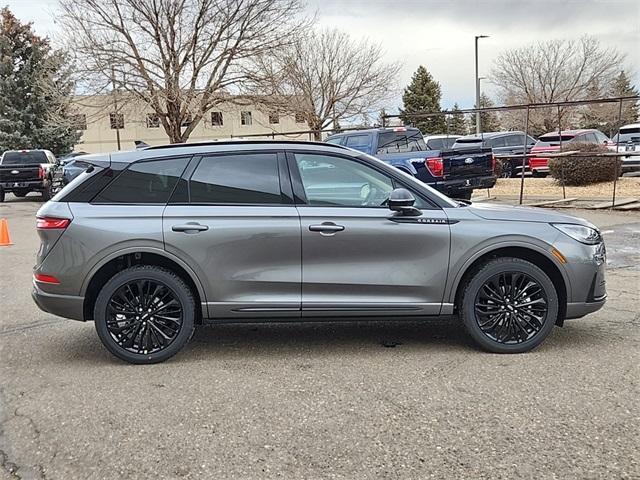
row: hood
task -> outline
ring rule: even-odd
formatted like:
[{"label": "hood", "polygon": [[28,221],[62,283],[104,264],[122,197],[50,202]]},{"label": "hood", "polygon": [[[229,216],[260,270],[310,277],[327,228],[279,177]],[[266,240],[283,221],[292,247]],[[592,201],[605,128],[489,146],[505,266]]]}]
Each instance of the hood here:
[{"label": "hood", "polygon": [[492,220],[515,221],[520,221],[546,223],[565,223],[585,225],[594,228],[592,224],[584,219],[564,214],[549,210],[539,208],[489,204],[490,203],[474,203],[467,207],[472,213],[484,219]]}]

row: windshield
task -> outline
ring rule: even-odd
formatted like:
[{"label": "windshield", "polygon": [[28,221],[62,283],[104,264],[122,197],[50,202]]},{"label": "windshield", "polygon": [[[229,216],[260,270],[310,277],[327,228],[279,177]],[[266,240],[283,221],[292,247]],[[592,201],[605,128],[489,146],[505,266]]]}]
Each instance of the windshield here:
[{"label": "windshield", "polygon": [[405,131],[390,131],[379,133],[378,140],[377,153],[382,154],[420,151],[424,151],[428,150],[421,132],[417,129],[408,129]]},{"label": "windshield", "polygon": [[46,154],[42,151],[8,151],[3,154],[1,162],[2,165],[16,165],[39,164],[49,163]]}]

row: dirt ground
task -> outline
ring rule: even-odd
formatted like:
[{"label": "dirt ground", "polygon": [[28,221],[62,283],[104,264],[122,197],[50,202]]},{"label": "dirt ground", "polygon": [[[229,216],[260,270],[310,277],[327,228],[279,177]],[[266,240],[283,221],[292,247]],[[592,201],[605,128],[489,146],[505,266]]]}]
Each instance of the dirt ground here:
[{"label": "dirt ground", "polygon": [[[550,178],[541,178],[525,177],[524,194],[525,197],[563,198],[563,194],[562,187],[556,183],[554,179]],[[574,197],[581,199],[594,199],[601,198],[604,200],[611,199],[613,191],[613,182],[605,182],[589,186],[579,187],[566,187],[566,194],[567,198]],[[620,199],[625,198],[640,198],[640,177],[622,177],[618,179],[616,190],[616,198]],[[521,178],[506,179],[500,178],[494,188],[490,190],[491,196],[512,196],[519,195]]]}]

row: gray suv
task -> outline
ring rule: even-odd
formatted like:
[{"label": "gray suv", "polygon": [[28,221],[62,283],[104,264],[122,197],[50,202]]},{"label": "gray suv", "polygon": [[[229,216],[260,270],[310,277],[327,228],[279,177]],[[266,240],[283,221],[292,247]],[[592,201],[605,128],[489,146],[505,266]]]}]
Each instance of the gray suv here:
[{"label": "gray suv", "polygon": [[83,157],[90,166],[37,212],[37,230],[42,242],[34,269],[33,298],[42,310],[74,320],[93,320],[102,343],[117,357],[133,363],[155,363],[171,357],[187,343],[196,325],[226,322],[319,320],[329,318],[427,318],[457,314],[476,343],[488,351],[510,353],[529,351],[542,342],[554,326],[597,310],[605,304],[605,248],[597,228],[583,220],[543,210],[455,202],[398,170],[364,153],[325,143],[242,141],[158,146],[135,151]]}]

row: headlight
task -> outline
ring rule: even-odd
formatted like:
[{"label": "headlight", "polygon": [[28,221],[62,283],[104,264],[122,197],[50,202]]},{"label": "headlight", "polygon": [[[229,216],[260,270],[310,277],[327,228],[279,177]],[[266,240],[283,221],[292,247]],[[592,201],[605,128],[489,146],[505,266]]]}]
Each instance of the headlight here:
[{"label": "headlight", "polygon": [[588,245],[595,245],[602,242],[602,238],[599,231],[597,229],[581,225],[571,224],[550,224],[554,227],[575,240]]}]

